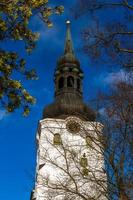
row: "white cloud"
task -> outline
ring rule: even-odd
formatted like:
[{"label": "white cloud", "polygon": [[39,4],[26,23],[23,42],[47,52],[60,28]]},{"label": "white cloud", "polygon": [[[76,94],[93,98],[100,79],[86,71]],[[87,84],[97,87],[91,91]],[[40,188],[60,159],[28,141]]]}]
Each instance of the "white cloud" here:
[{"label": "white cloud", "polygon": [[108,84],[117,83],[115,82],[123,81],[127,81],[128,77],[128,72],[126,72],[122,70],[121,70],[117,72],[114,72],[106,74],[106,75],[103,79],[104,82]]},{"label": "white cloud", "polygon": [[100,114],[100,115],[105,116],[106,114],[106,109],[103,107],[98,110]]},{"label": "white cloud", "polygon": [[132,72],[128,73],[130,72],[125,72],[125,71],[121,69],[120,71],[114,72],[107,72],[109,73],[105,72],[100,74],[99,76],[94,79],[95,84],[97,85],[101,84],[100,85],[106,86],[109,85],[113,85],[113,84],[121,81],[130,82],[130,78],[133,74],[130,73]]}]

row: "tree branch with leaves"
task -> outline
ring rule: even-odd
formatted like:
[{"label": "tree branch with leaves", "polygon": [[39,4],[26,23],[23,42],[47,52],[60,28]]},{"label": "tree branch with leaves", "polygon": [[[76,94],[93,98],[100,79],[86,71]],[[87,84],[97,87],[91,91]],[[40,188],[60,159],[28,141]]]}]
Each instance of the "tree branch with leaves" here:
[{"label": "tree branch with leaves", "polygon": [[[0,43],[18,41],[25,44],[25,50],[29,55],[36,46],[36,42],[39,38],[39,34],[32,31],[29,27],[29,23],[32,17],[36,15],[41,18],[48,27],[52,27],[52,23],[49,17],[54,14],[61,14],[64,10],[63,6],[58,6],[54,8],[50,7],[47,0],[25,0],[27,1],[19,0],[9,0],[8,2],[5,0],[0,1]],[[37,79],[37,75],[35,69],[28,70],[25,59],[20,57],[16,51],[11,52],[1,48],[0,51],[0,98],[1,104],[8,112],[12,112],[18,108],[23,108],[23,116],[27,116],[30,110],[30,105],[35,103],[35,98],[30,95],[28,91],[23,87],[22,81],[13,78],[16,72],[20,74],[28,80],[33,80]]]}]

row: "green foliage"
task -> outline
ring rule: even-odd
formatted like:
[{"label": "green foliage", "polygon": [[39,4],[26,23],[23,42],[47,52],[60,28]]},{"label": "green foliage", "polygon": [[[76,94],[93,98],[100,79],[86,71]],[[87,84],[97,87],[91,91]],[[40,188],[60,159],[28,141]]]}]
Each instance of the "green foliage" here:
[{"label": "green foliage", "polygon": [[[52,23],[49,18],[52,14],[61,14],[64,10],[63,6],[59,6],[54,8],[48,6],[48,0],[0,0],[0,42],[9,41],[22,41],[25,45],[25,49],[28,54],[32,52],[32,51],[36,46],[36,42],[39,37],[38,33],[32,31],[29,27],[29,21],[34,14],[40,17],[48,27],[52,27]],[[18,108],[23,108],[23,115],[26,116],[30,113],[30,105],[35,103],[35,98],[33,98],[23,86],[22,81],[14,79],[14,72],[20,74],[28,80],[33,80],[37,79],[37,77],[35,69],[27,70],[25,58],[20,58],[17,52],[9,52],[4,49],[0,49],[0,99],[2,106],[4,106],[8,112],[12,112]]]}]

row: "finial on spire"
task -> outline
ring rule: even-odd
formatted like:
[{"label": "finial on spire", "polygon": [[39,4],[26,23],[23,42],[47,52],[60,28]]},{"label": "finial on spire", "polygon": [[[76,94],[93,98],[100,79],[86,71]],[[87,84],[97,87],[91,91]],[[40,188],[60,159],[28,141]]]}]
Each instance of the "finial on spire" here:
[{"label": "finial on spire", "polygon": [[74,53],[72,41],[70,28],[70,24],[71,24],[70,20],[66,20],[67,30],[66,36],[65,47],[65,54],[69,53],[70,54],[74,55]]},{"label": "finial on spire", "polygon": [[69,25],[67,24],[71,24],[70,20],[66,20],[66,24]]}]

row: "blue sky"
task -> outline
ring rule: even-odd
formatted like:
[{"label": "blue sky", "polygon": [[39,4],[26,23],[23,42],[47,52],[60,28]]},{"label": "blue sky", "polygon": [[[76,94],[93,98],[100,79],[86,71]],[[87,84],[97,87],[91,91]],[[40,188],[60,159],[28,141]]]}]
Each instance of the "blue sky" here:
[{"label": "blue sky", "polygon": [[11,43],[7,42],[1,45],[9,50],[13,49],[17,49],[21,56],[25,57],[27,61],[27,65],[36,68],[38,73],[39,79],[38,81],[24,81],[24,85],[31,94],[37,98],[37,103],[32,108],[30,115],[26,119],[21,115],[21,111],[16,111],[12,114],[8,114],[0,107],[0,156],[1,160],[0,169],[0,200],[29,200],[30,194],[33,184],[33,176],[35,172],[36,155],[35,136],[38,122],[42,117],[43,107],[53,101],[54,95],[54,85],[53,78],[54,70],[56,66],[56,61],[63,52],[66,27],[65,20],[69,18],[71,21],[72,36],[76,54],[80,61],[85,75],[84,82],[84,98],[86,102],[96,97],[97,92],[100,90],[107,90],[109,84],[113,81],[116,76],[116,74],[108,70],[106,66],[102,66],[97,65],[93,66],[90,64],[89,59],[78,50],[81,44],[80,35],[81,28],[90,23],[89,18],[83,17],[76,21],[69,13],[69,7],[72,6],[72,0],[62,1],[57,0],[53,1],[55,5],[62,3],[65,7],[65,13],[61,16],[53,16],[54,27],[52,29],[48,29],[41,21],[34,16],[30,25],[33,30],[40,32],[40,37],[36,48],[30,56],[27,56],[24,52],[24,46],[20,43]]}]

